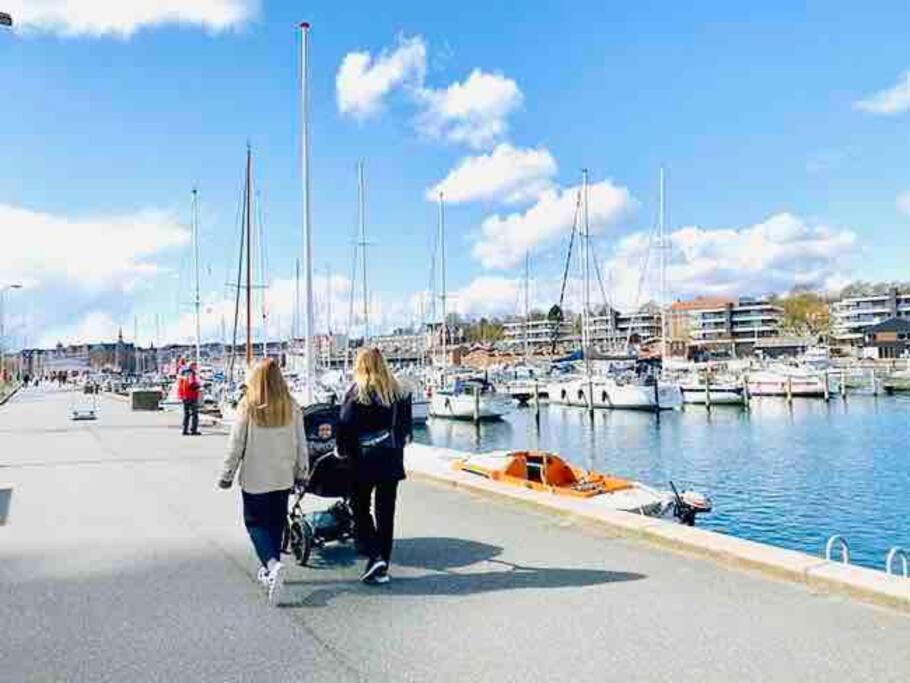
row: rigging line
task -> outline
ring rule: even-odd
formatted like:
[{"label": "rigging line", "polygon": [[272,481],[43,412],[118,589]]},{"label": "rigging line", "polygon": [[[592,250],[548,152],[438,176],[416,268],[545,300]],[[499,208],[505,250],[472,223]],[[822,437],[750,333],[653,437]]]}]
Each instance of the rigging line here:
[{"label": "rigging line", "polygon": [[567,257],[562,280],[559,301],[559,309],[563,308],[567,282],[569,274],[574,244],[576,238],[581,201],[581,190],[577,194],[572,227],[569,244]]},{"label": "rigging line", "polygon": [[[649,233],[647,247],[642,258],[642,264],[636,294],[634,301],[634,313],[639,310],[641,294],[643,289],[648,267],[648,265],[654,237],[654,226]],[[632,321],[630,317],[630,323],[627,332],[626,347],[628,348],[631,343],[632,326]]]},{"label": "rigging line", "polygon": [[246,202],[246,196],[249,189],[246,179],[246,173],[244,173],[243,189],[241,193],[240,208],[239,212],[240,218],[240,247],[238,260],[237,281],[235,289],[235,303],[234,318],[229,369],[229,381],[233,384],[234,370],[236,358],[237,338],[239,329],[240,307],[240,295],[242,288],[242,281],[246,231],[250,227],[246,224],[245,215],[243,209]]}]

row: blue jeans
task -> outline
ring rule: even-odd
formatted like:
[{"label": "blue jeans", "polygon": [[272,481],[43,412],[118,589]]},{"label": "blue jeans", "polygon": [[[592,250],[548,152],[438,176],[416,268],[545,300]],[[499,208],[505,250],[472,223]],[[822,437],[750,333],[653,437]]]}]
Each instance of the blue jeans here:
[{"label": "blue jeans", "polygon": [[290,493],[290,489],[256,494],[242,491],[244,523],[261,564],[265,567],[270,560],[280,560],[282,540],[288,512],[288,498]]}]

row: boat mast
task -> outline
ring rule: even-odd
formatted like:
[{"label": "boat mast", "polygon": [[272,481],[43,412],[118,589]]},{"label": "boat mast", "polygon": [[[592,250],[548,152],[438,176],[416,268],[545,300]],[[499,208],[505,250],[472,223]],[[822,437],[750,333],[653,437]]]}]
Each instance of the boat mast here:
[{"label": "boat mast", "polygon": [[659,253],[660,257],[659,303],[661,334],[660,332],[661,356],[663,362],[666,358],[666,253],[665,232],[665,169],[661,167],[659,173]]},{"label": "boat mast", "polygon": [[589,268],[590,264],[589,245],[590,236],[589,223],[588,194],[588,170],[584,168],[582,172],[583,180],[582,190],[583,206],[583,230],[582,249],[583,271],[583,296],[582,319],[582,350],[585,363],[586,375],[590,378],[590,369],[589,347],[591,342],[590,338],[589,321],[590,299],[590,275]]},{"label": "boat mast", "polygon": [[306,311],[304,322],[306,377],[306,400],[311,401],[315,379],[315,365],[313,335],[314,320],[313,303],[312,234],[310,199],[309,144],[309,38],[310,23],[304,21],[300,25],[301,37],[300,60],[301,96],[301,167],[303,198],[303,225],[305,292],[305,301]]},{"label": "boat mast", "polygon": [[525,320],[524,331],[524,360],[526,364],[529,359],[529,351],[530,343],[529,339],[530,331],[530,265],[530,258],[529,251],[526,251],[525,261],[524,296],[524,316]]},{"label": "boat mast", "polygon": [[295,279],[294,302],[294,311],[292,317],[292,340],[299,338],[300,308],[300,260],[298,257],[295,261]]},{"label": "boat mast", "polygon": [[200,362],[201,350],[200,299],[199,251],[198,218],[198,192],[195,186],[192,191],[192,209],[194,254],[195,286],[194,308],[195,318],[195,360],[198,366]]},{"label": "boat mast", "polygon": [[258,230],[257,235],[259,251],[259,258],[261,297],[262,339],[262,355],[264,359],[268,357],[267,345],[268,341],[268,323],[266,261],[266,256],[264,234],[263,204],[262,199],[261,192],[257,190],[256,194],[257,204],[257,212]]},{"label": "boat mast", "polygon": [[447,345],[448,341],[447,318],[447,294],[446,271],[445,234],[444,209],[444,197],[441,191],[438,196],[439,216],[439,237],[441,276],[441,294],[440,298],[442,313],[442,323],[441,327],[442,335],[443,372],[447,365]]},{"label": "boat mast", "polygon": [[248,143],[247,150],[246,179],[244,197],[244,217],[246,228],[246,269],[246,297],[245,301],[246,307],[246,361],[248,369],[252,364],[252,255],[251,251],[252,245],[251,235],[252,231],[251,212],[252,199],[251,201],[252,165],[251,147]]},{"label": "boat mast", "polygon": [[326,318],[327,324],[326,367],[330,367],[331,363],[332,351],[334,346],[333,327],[332,298],[332,274],[330,265],[326,264]]},{"label": "boat mast", "polygon": [[365,234],[365,198],[364,161],[360,160],[358,164],[358,188],[359,244],[361,251],[362,279],[363,293],[363,341],[365,347],[370,337],[369,320],[369,305],[367,275],[367,246]]}]

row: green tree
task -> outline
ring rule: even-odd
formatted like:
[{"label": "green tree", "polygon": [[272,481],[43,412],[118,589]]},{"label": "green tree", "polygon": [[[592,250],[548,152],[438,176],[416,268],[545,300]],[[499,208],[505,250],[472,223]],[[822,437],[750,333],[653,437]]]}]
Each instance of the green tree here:
[{"label": "green tree", "polygon": [[789,334],[804,336],[825,336],[830,333],[832,321],[829,305],[823,296],[815,292],[800,291],[792,293],[785,297],[777,299],[776,304],[782,308],[784,313],[781,325],[782,330]]}]

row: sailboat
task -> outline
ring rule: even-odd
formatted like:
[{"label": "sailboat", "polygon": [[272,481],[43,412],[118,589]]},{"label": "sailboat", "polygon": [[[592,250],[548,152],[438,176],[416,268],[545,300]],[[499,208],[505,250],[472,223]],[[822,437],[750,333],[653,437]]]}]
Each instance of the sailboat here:
[{"label": "sailboat", "polygon": [[[582,231],[580,235],[582,254],[584,299],[582,309],[582,364],[581,371],[548,385],[547,390],[550,403],[586,408],[590,411],[597,409],[615,409],[655,411],[679,408],[682,404],[682,394],[678,384],[661,380],[653,364],[638,359],[633,355],[596,360],[590,335],[590,274],[591,254],[588,203],[588,172],[584,169],[582,187],[576,207],[576,218],[569,250],[570,259],[580,208]],[[660,194],[660,236],[663,245],[663,221],[664,211],[663,174],[661,171]],[[664,336],[665,325],[662,311],[662,348],[666,346]],[[662,271],[662,292],[664,275]]]},{"label": "sailboat", "polygon": [[444,198],[441,192],[438,197],[439,215],[438,228],[441,270],[441,288],[442,320],[441,324],[442,346],[442,365],[441,388],[433,392],[430,399],[429,412],[432,417],[479,421],[500,419],[514,408],[509,395],[496,393],[495,387],[486,380],[474,378],[447,378],[448,354],[447,300]]}]

